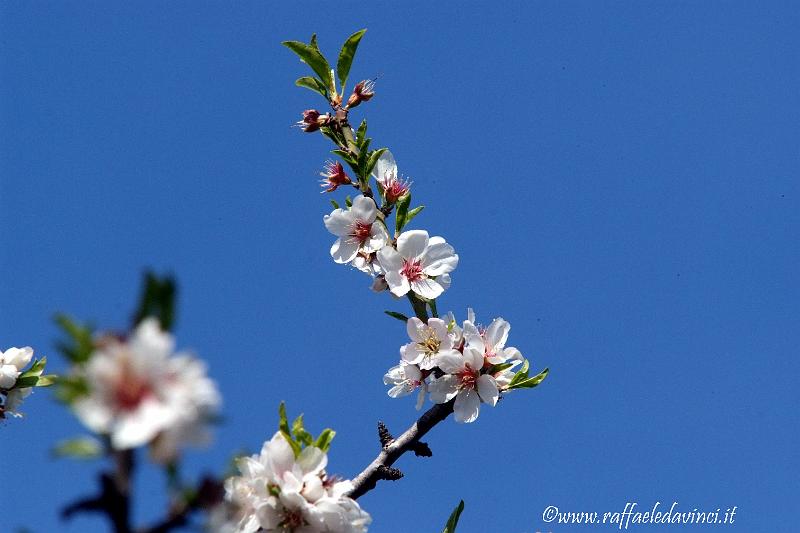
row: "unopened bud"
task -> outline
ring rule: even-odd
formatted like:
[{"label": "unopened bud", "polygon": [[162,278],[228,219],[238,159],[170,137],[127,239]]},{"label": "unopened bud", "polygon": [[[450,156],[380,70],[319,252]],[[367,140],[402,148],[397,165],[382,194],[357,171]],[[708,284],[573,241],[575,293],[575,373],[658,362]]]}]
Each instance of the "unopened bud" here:
[{"label": "unopened bud", "polygon": [[363,80],[355,85],[353,92],[348,100],[347,107],[352,108],[358,106],[361,102],[370,100],[374,95],[374,88],[375,82],[372,80]]}]

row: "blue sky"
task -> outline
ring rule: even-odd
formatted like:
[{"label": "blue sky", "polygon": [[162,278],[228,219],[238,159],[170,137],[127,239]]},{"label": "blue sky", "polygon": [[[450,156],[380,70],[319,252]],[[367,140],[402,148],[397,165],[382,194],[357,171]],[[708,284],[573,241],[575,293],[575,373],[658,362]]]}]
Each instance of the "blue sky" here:
[{"label": "blue sky", "polygon": [[[378,96],[352,113],[368,119],[374,145],[390,147],[426,209],[412,224],[451,241],[462,259],[438,308],[463,315],[469,305],[487,322],[498,315],[512,323],[510,342],[551,375],[539,389],[514,393],[471,425],[440,424],[428,438],[433,459],[402,458],[403,481],[384,483],[361,500],[378,532],[439,531],[459,498],[467,502],[459,532],[580,531],[592,527],[545,524],[541,513],[550,504],[564,511],[620,512],[628,501],[645,508],[677,501],[681,511],[738,507],[735,531],[796,531],[798,392],[800,216],[800,36],[800,10],[789,2],[623,2],[415,3],[235,3],[5,2],[0,11],[0,347],[31,344],[60,371],[52,314],[63,310],[110,329],[127,325],[144,268],[173,272],[181,282],[177,341],[206,359],[225,399],[224,418],[212,449],[187,453],[186,476],[221,471],[234,450],[255,449],[275,431],[280,399],[313,430],[336,428],[330,470],[353,477],[377,454],[376,420],[399,432],[416,418],[412,400],[388,399],[381,378],[407,337],[401,324],[381,314],[384,309],[406,310],[407,302],[369,292],[364,275],[334,264],[327,253],[333,239],[321,223],[329,200],[318,193],[317,174],[328,154],[324,140],[289,127],[303,109],[323,105],[317,96],[292,84],[306,70],[279,42],[318,34],[323,50],[332,56],[352,30],[368,28],[350,78],[378,77]],[[101,518],[82,516],[65,525],[57,520],[60,506],[92,492],[102,464],[52,460],[47,452],[55,441],[83,433],[78,422],[41,389],[25,403],[27,418],[1,424],[2,530],[105,532]],[[145,465],[137,472],[135,518],[142,524],[162,514],[163,475]]]}]

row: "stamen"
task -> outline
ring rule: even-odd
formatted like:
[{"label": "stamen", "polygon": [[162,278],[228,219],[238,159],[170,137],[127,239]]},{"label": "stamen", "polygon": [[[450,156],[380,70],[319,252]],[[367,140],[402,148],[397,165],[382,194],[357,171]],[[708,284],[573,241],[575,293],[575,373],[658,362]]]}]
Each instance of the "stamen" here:
[{"label": "stamen", "polygon": [[401,274],[408,279],[409,282],[417,281],[423,277],[423,269],[420,261],[416,260],[406,260],[401,270]]}]

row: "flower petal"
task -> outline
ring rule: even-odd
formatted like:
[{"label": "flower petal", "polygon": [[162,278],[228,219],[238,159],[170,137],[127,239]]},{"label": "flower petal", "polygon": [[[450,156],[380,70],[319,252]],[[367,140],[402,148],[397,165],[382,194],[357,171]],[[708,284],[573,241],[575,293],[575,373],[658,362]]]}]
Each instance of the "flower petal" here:
[{"label": "flower petal", "polygon": [[420,278],[410,283],[411,290],[418,295],[428,299],[434,299],[440,296],[444,291],[443,287],[435,280],[428,278]]},{"label": "flower petal", "polygon": [[357,220],[368,223],[372,223],[376,217],[377,210],[375,202],[370,198],[363,196],[359,196],[354,199],[350,210],[355,220]]},{"label": "flower petal", "polygon": [[495,318],[486,330],[485,336],[488,346],[494,351],[500,351],[504,347],[507,340],[510,329],[510,324],[502,318]]},{"label": "flower petal", "polygon": [[333,212],[323,218],[324,223],[329,232],[339,237],[349,235],[351,227],[354,223],[355,218],[351,212],[343,209],[335,209]]},{"label": "flower petal", "polygon": [[441,370],[447,374],[456,374],[464,370],[465,366],[465,359],[460,353],[455,350],[450,350],[452,351],[442,353],[437,359],[437,365]]},{"label": "flower petal", "polygon": [[457,423],[470,423],[478,418],[480,407],[480,400],[477,393],[473,390],[467,389],[459,392],[454,403],[454,417]]},{"label": "flower petal", "polygon": [[31,347],[26,347],[20,348],[12,347],[5,351],[3,355],[3,359],[6,365],[10,365],[14,366],[19,370],[23,369],[31,360],[34,352]]},{"label": "flower petal", "polygon": [[427,231],[423,230],[411,230],[402,233],[397,240],[397,250],[403,258],[408,259],[417,258],[423,254],[428,244],[429,237]]},{"label": "flower petal", "polygon": [[393,248],[390,246],[385,246],[377,252],[377,257],[380,265],[385,272],[395,271],[399,273],[403,266],[404,261],[402,256]]},{"label": "flower petal", "polygon": [[498,388],[495,380],[492,376],[484,374],[477,379],[477,391],[481,400],[490,405],[495,406],[498,400],[499,396]]},{"label": "flower petal", "polygon": [[445,403],[449,401],[459,393],[459,381],[457,377],[452,375],[446,375],[436,379],[435,379],[429,384],[428,389],[430,393],[430,397],[431,401],[437,404]]},{"label": "flower petal", "polygon": [[421,264],[425,273],[430,276],[437,276],[451,272],[456,268],[459,259],[452,246],[446,243],[437,243],[426,248],[421,259]]},{"label": "flower petal", "polygon": [[406,278],[396,271],[387,271],[384,277],[385,280],[389,286],[391,292],[396,296],[401,297],[408,293],[410,289],[410,285],[407,278]]},{"label": "flower petal", "polygon": [[359,243],[347,237],[343,237],[336,240],[333,244],[330,250],[330,254],[336,263],[343,264],[350,262],[356,257],[359,247]]},{"label": "flower petal", "polygon": [[391,152],[387,150],[380,157],[373,170],[373,175],[382,185],[386,180],[397,176],[397,166],[394,158]]},{"label": "flower petal", "polygon": [[327,454],[320,449],[314,446],[307,446],[302,451],[298,457],[297,462],[300,466],[304,474],[316,474],[325,468],[327,464]]},{"label": "flower petal", "polygon": [[389,240],[389,236],[385,227],[379,222],[374,222],[371,226],[369,238],[362,244],[362,250],[367,253],[373,253],[383,248]]}]

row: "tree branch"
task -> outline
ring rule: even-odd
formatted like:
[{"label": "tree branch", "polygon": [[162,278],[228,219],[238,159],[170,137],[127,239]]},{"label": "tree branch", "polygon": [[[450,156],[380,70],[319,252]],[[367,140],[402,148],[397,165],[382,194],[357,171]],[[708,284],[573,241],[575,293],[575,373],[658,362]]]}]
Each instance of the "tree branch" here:
[{"label": "tree branch", "polygon": [[423,414],[417,421],[400,436],[391,440],[388,444],[384,444],[383,438],[389,431],[381,431],[382,450],[367,468],[353,479],[353,488],[347,495],[351,498],[356,499],[373,489],[380,479],[396,479],[398,474],[403,475],[396,469],[390,468],[403,454],[412,451],[419,456],[430,456],[430,449],[419,440],[437,424],[447,418],[453,411],[453,401],[443,404],[436,405]]}]

